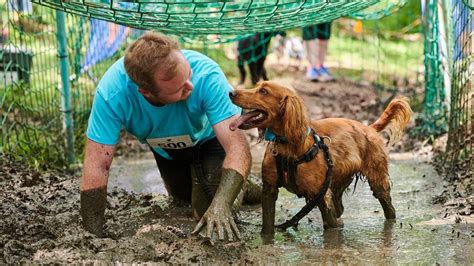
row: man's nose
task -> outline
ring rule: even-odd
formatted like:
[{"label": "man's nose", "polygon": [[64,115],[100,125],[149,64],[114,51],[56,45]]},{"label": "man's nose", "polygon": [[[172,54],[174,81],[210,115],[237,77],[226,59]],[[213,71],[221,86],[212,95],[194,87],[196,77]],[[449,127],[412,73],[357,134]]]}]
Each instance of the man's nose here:
[{"label": "man's nose", "polygon": [[236,92],[232,90],[232,91],[229,92],[229,96],[231,99],[235,97],[237,94]]}]

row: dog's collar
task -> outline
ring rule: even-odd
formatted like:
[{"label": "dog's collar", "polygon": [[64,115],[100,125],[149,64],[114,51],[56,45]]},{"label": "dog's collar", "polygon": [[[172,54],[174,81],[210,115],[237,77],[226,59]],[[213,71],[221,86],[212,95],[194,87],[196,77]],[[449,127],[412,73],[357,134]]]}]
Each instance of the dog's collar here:
[{"label": "dog's collar", "polygon": [[264,139],[267,141],[279,143],[287,143],[287,141],[286,137],[277,135],[273,132],[267,128],[264,132]]},{"label": "dog's collar", "polygon": [[[288,143],[288,141],[286,137],[277,135],[273,132],[267,128],[266,128],[264,132],[264,139],[267,141],[278,143]],[[307,134],[308,136],[311,132],[312,130],[309,126],[307,130]]]}]

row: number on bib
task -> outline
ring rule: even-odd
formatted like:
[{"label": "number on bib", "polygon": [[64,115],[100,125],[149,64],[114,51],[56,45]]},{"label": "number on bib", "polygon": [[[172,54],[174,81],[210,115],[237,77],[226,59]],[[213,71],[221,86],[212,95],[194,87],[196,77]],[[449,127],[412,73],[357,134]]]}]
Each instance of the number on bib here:
[{"label": "number on bib", "polygon": [[189,135],[184,135],[180,136],[176,136],[160,138],[147,139],[147,141],[151,147],[159,147],[165,149],[182,149],[194,146],[194,144]]}]

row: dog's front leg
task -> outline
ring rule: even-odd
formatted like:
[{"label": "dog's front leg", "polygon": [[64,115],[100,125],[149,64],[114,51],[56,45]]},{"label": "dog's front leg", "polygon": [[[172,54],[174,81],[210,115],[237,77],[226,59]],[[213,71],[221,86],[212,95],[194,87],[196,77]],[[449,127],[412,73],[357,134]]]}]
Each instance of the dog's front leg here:
[{"label": "dog's front leg", "polygon": [[278,189],[276,185],[271,185],[264,181],[263,183],[262,198],[262,228],[261,234],[264,236],[273,236],[275,229],[275,205],[278,195]]}]

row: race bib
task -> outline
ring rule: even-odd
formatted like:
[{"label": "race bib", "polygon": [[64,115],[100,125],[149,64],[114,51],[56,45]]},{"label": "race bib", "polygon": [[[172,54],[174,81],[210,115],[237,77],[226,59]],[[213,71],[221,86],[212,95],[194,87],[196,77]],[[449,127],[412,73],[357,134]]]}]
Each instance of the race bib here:
[{"label": "race bib", "polygon": [[182,149],[194,146],[194,144],[192,140],[189,135],[183,135],[181,136],[176,136],[160,138],[147,139],[148,144],[152,147],[159,147],[165,149]]}]

